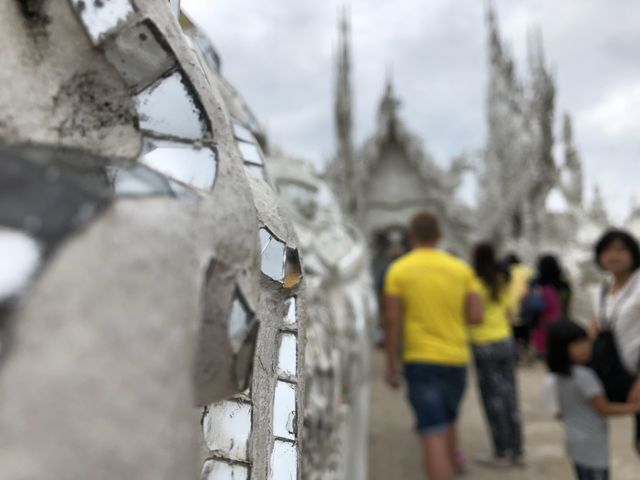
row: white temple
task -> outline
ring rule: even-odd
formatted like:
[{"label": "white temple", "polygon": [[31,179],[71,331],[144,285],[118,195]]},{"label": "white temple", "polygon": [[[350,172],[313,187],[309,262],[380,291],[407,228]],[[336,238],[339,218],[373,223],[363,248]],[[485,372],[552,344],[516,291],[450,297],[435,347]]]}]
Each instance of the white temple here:
[{"label": "white temple", "polygon": [[382,254],[390,242],[396,242],[403,238],[406,227],[413,216],[418,212],[425,209],[435,210],[441,215],[446,239],[445,247],[457,252],[465,252],[467,239],[471,232],[471,213],[456,197],[456,191],[461,182],[462,174],[470,167],[462,157],[453,161],[449,171],[442,170],[435,162],[430,153],[426,151],[420,138],[408,128],[399,114],[401,103],[394,91],[392,82],[389,78],[379,104],[376,131],[359,147],[353,147],[352,105],[350,71],[351,67],[348,20],[343,16],[340,25],[340,36],[338,56],[335,113],[337,144],[337,153],[328,168],[327,175],[337,194],[344,209],[365,234],[375,258]]}]

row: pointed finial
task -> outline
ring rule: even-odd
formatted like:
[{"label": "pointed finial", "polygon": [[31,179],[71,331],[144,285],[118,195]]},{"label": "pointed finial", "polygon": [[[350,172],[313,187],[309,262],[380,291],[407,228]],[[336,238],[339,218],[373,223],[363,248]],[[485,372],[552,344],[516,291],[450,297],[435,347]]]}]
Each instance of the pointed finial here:
[{"label": "pointed finial", "polygon": [[393,90],[393,69],[392,65],[388,65],[386,71],[386,91],[392,94]]},{"label": "pointed finial", "polygon": [[571,144],[573,140],[573,133],[572,120],[570,114],[567,112],[565,112],[563,120],[563,139],[566,144]]}]

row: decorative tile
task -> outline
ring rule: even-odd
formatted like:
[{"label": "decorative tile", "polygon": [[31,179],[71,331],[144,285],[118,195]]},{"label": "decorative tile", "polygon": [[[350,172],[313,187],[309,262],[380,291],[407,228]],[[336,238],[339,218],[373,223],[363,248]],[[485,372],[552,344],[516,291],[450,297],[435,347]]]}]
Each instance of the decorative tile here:
[{"label": "decorative tile", "polygon": [[272,480],[297,480],[298,462],[298,457],[297,446],[292,443],[276,439],[273,448],[271,456],[269,478]]},{"label": "decorative tile", "polygon": [[224,401],[210,405],[203,421],[203,428],[206,445],[215,453],[231,460],[248,461],[248,445],[252,427],[251,408],[249,404],[232,401]]},{"label": "decorative tile", "polygon": [[94,44],[98,44],[108,32],[126,21],[130,15],[134,14],[134,10],[130,0],[70,0],[74,9],[79,16],[86,30]]},{"label": "decorative tile", "polygon": [[273,426],[273,432],[275,436],[291,440],[295,440],[297,435],[296,416],[296,385],[282,381],[278,381],[276,385],[274,397]]},{"label": "decorative tile", "polygon": [[278,375],[282,376],[282,377],[295,379],[297,375],[297,338],[295,334],[289,333],[284,333],[280,335],[280,344],[278,358]]}]

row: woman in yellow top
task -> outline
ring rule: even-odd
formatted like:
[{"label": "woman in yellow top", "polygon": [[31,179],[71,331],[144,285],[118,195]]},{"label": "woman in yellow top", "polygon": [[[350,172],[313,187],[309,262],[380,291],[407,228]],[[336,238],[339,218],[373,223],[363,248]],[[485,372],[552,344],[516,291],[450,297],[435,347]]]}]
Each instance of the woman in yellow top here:
[{"label": "woman in yellow top", "polygon": [[515,349],[510,322],[510,299],[505,275],[501,272],[492,246],[488,244],[478,244],[474,250],[473,263],[483,297],[485,308],[484,323],[470,327],[470,333],[478,383],[483,405],[493,444],[493,451],[490,455],[476,457],[477,462],[488,466],[501,467],[518,466],[523,464],[523,451],[521,421],[515,374]]}]

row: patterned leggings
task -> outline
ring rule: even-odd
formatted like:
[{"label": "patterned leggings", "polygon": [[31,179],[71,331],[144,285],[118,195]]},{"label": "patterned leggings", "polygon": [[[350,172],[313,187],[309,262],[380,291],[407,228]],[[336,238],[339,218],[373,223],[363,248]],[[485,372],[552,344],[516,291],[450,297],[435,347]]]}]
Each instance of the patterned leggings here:
[{"label": "patterned leggings", "polygon": [[474,346],[473,350],[479,388],[494,447],[494,454],[499,457],[511,456],[516,457],[523,454],[522,436],[520,410],[518,400],[515,372],[514,347],[513,339],[509,338],[507,340],[480,346]]},{"label": "patterned leggings", "polygon": [[577,480],[609,480],[609,473],[608,469],[598,469],[586,467],[576,464],[575,463],[576,476]]}]

